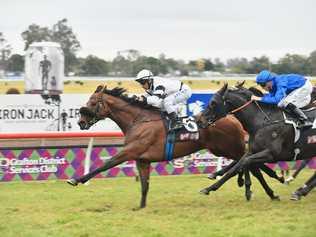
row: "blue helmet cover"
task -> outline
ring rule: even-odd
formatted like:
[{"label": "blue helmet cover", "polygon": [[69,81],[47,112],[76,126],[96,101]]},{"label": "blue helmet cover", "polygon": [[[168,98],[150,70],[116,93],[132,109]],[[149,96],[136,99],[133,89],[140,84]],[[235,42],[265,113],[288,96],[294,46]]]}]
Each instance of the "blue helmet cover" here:
[{"label": "blue helmet cover", "polygon": [[257,76],[256,79],[256,83],[260,84],[264,84],[274,79],[276,75],[273,73],[267,70],[265,70],[261,71]]}]

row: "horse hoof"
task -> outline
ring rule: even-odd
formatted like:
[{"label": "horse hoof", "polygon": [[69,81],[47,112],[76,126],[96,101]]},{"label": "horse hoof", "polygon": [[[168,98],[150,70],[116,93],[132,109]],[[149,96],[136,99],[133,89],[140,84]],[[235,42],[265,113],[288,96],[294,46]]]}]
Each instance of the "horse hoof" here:
[{"label": "horse hoof", "polygon": [[145,206],[143,207],[136,207],[131,210],[133,211],[139,211],[145,208]]},{"label": "horse hoof", "polygon": [[73,186],[77,186],[78,185],[78,181],[76,181],[76,180],[72,178],[72,179],[67,180],[67,183]]},{"label": "horse hoof", "polygon": [[207,178],[212,180],[216,179],[216,175],[211,173],[211,174],[208,175]]},{"label": "horse hoof", "polygon": [[244,184],[244,179],[238,179],[237,182],[239,187],[242,187]]},{"label": "horse hoof", "polygon": [[270,199],[273,201],[281,201],[279,196],[274,196]]},{"label": "horse hoof", "polygon": [[250,191],[251,192],[247,192],[246,195],[246,200],[249,201],[250,201],[252,196],[252,192]]},{"label": "horse hoof", "polygon": [[288,185],[295,179],[291,176],[287,178],[284,183]]},{"label": "horse hoof", "polygon": [[278,179],[280,183],[285,184],[285,180],[284,177],[281,177]]},{"label": "horse hoof", "polygon": [[205,189],[202,189],[202,191],[201,189],[199,193],[205,195],[209,195],[209,191]]},{"label": "horse hoof", "polygon": [[290,200],[295,201],[299,201],[301,199],[301,195],[297,194],[299,193],[294,192],[291,196]]}]

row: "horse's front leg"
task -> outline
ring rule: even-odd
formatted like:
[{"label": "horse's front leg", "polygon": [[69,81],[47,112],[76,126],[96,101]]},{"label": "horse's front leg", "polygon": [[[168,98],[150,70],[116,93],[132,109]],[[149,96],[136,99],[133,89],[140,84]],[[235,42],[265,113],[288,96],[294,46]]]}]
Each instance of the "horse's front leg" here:
[{"label": "horse's front leg", "polygon": [[227,172],[221,179],[212,185],[208,187],[201,190],[200,193],[203,194],[208,195],[210,191],[215,191],[219,188],[227,181],[238,173],[239,171],[240,164],[242,160],[248,154],[246,154],[228,171]]},{"label": "horse's front leg", "polygon": [[247,167],[245,170],[244,168],[245,180],[245,192],[246,200],[249,201],[250,201],[252,194],[250,187],[251,189],[251,180],[249,172],[249,170]]},{"label": "horse's front leg", "polygon": [[269,187],[264,178],[259,168],[260,166],[256,166],[251,168],[251,172],[258,180],[264,189],[267,194],[271,199],[272,200],[280,200],[279,196],[275,196],[273,190]]},{"label": "horse's front leg", "polygon": [[259,163],[258,168],[267,174],[268,176],[277,180],[281,183],[284,183],[285,181],[283,176],[281,176],[279,177],[276,172],[264,164],[260,164]]},{"label": "horse's front leg", "polygon": [[80,183],[84,183],[86,182],[98,174],[102,172],[110,169],[126,161],[131,160],[135,157],[131,157],[132,152],[130,152],[128,148],[123,148],[123,150],[108,160],[104,162],[104,165],[92,171],[87,174],[80,177],[76,179],[74,178],[67,180],[67,183],[73,186],[75,186],[79,184]]},{"label": "horse's front leg", "polygon": [[216,179],[217,176],[221,176],[223,175],[237,163],[237,161],[233,160],[235,161],[233,161],[228,165],[218,171],[215,172],[208,175],[208,178],[211,179]]},{"label": "horse's front leg", "polygon": [[150,162],[146,160],[137,160],[136,163],[139,173],[140,177],[141,187],[141,195],[140,208],[142,208],[146,207],[147,194],[149,189],[150,170]]}]

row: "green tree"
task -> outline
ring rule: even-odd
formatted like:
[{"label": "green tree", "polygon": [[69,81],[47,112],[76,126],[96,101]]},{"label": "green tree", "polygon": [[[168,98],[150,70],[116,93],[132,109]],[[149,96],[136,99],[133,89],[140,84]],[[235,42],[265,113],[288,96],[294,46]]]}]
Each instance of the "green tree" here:
[{"label": "green tree", "polygon": [[309,74],[309,68],[310,63],[307,57],[301,55],[293,54],[287,54],[282,58],[280,59],[276,65],[273,65],[273,70],[277,73],[281,74],[292,73],[296,73],[306,75],[304,74]]},{"label": "green tree", "polygon": [[225,71],[225,64],[222,62],[221,61],[219,58],[215,58],[214,63],[214,71],[223,72]]},{"label": "green tree", "polygon": [[124,57],[120,54],[118,52],[118,54],[113,60],[111,64],[111,71],[114,72],[115,76],[131,76],[132,74],[132,67],[131,62]]},{"label": "green tree", "polygon": [[77,38],[72,29],[68,24],[67,19],[62,19],[52,26],[52,30],[47,27],[41,27],[35,24],[30,25],[26,31],[22,32],[22,37],[25,43],[25,50],[28,49],[29,45],[34,42],[49,41],[58,42],[61,46],[64,53],[65,59],[65,73],[67,74],[74,69],[75,65],[78,64],[76,54],[80,47],[80,43]]},{"label": "green tree", "polygon": [[64,18],[53,25],[52,30],[52,41],[60,43],[64,53],[65,59],[65,72],[67,73],[74,70],[73,69],[74,66],[77,62],[76,53],[81,47],[80,43],[77,38],[72,29],[68,24],[68,20]]},{"label": "green tree", "polygon": [[314,76],[316,76],[316,50],[312,52],[311,51],[309,58],[308,57],[309,62],[310,70],[309,70],[311,75]]},{"label": "green tree", "polygon": [[264,56],[258,57],[260,58],[255,57],[250,61],[249,66],[248,73],[256,74],[265,69],[270,69],[271,65],[271,63],[268,57]]},{"label": "green tree", "polygon": [[30,44],[31,44],[34,42],[51,41],[52,39],[52,33],[50,29],[46,27],[42,27],[38,25],[34,24],[31,24],[26,31],[22,32],[21,36],[25,43],[24,50],[27,50]]},{"label": "green tree", "polygon": [[84,75],[103,76],[107,75],[109,71],[109,64],[104,60],[92,55],[89,55],[83,62],[83,63],[80,68],[80,74]]},{"label": "green tree", "polygon": [[17,72],[23,72],[24,70],[24,57],[22,55],[16,54],[12,54],[8,61],[7,71]]},{"label": "green tree", "polygon": [[9,57],[10,57],[11,51],[12,49],[10,45],[5,38],[3,33],[1,31],[0,34],[0,70],[6,70]]},{"label": "green tree", "polygon": [[232,58],[227,60],[227,67],[229,70],[230,71],[234,73],[249,73],[250,64],[246,58]]},{"label": "green tree", "polygon": [[140,56],[133,64],[132,71],[132,75],[130,76],[135,76],[139,71],[145,68],[146,69],[150,70],[155,75],[157,75],[161,73],[165,73],[166,72],[164,68],[163,70],[163,66],[160,61],[160,60],[154,57]]},{"label": "green tree", "polygon": [[204,65],[205,63],[204,68],[205,71],[210,71],[214,70],[214,65],[212,61],[210,60],[212,59],[204,59]]}]

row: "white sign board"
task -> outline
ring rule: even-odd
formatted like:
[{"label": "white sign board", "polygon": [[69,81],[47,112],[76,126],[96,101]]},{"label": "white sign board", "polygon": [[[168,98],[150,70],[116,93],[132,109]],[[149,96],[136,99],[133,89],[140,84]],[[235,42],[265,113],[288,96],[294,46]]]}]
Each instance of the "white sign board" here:
[{"label": "white sign board", "polygon": [[[24,94],[26,95],[0,95],[0,132],[31,132],[54,131],[79,131],[80,129],[77,124],[79,117],[79,110],[88,100],[90,96],[89,94],[60,94],[60,104],[58,107],[58,102],[52,102],[51,99],[46,100],[40,95]],[[111,119],[105,119],[107,120],[100,121],[89,129],[91,130],[98,131],[120,131],[120,129]]]}]

